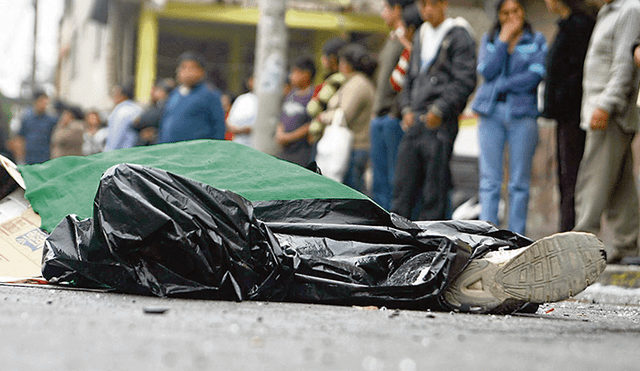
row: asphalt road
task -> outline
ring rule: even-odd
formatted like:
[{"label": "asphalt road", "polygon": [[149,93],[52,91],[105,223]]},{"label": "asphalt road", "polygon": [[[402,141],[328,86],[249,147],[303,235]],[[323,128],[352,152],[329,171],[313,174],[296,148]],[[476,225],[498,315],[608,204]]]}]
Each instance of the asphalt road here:
[{"label": "asphalt road", "polygon": [[536,314],[503,316],[433,312],[283,303],[206,301],[156,298],[95,292],[0,285],[0,371],[44,370],[399,370],[638,370],[640,366],[640,291],[596,285],[572,300],[542,306]]}]

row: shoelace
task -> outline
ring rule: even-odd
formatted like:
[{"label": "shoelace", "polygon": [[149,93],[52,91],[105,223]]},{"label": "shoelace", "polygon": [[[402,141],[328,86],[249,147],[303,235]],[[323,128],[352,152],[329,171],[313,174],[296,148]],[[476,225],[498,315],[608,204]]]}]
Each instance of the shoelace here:
[{"label": "shoelace", "polygon": [[485,259],[492,263],[499,264],[507,261],[521,252],[523,248],[506,250],[501,248],[500,250],[488,252],[483,259]]}]

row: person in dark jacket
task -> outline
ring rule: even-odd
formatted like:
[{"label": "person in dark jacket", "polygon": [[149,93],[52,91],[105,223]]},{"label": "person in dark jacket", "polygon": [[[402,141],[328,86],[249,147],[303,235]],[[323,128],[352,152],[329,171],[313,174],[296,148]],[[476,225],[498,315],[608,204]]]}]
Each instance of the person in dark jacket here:
[{"label": "person in dark jacket", "polygon": [[418,7],[425,22],[414,37],[413,48],[406,74],[407,80],[398,102],[403,116],[401,124],[405,133],[399,146],[391,211],[411,219],[418,195],[422,190],[422,204],[417,216],[422,220],[446,219],[449,193],[452,187],[449,163],[452,154],[453,144],[458,132],[458,119],[476,85],[476,44],[470,32],[471,26],[464,20],[445,17],[448,1],[434,0],[418,0]]},{"label": "person in dark jacket", "polygon": [[492,30],[483,37],[478,63],[478,72],[485,78],[477,93],[472,107],[480,116],[478,127],[480,178],[480,187],[481,219],[498,225],[498,211],[503,178],[503,155],[505,144],[509,144],[509,224],[508,229],[521,234],[525,234],[532,161],[538,140],[537,118],[539,114],[537,103],[537,88],[545,73],[545,61],[547,50],[545,38],[541,33],[533,31],[526,19],[523,4],[516,0],[500,0],[497,5],[497,20]]},{"label": "person in dark jacket", "polygon": [[133,129],[137,131],[139,136],[136,146],[145,145],[150,145],[155,143],[157,138],[157,132],[164,110],[167,99],[171,92],[175,87],[175,81],[171,78],[165,78],[156,82],[151,91],[151,105],[143,111],[141,115],[135,119],[132,125]]},{"label": "person in dark jacket", "polygon": [[589,42],[595,23],[595,17],[589,14],[584,0],[545,0],[549,11],[560,16],[558,23],[558,31],[554,41],[549,50],[547,58],[547,73],[545,81],[545,96],[543,116],[557,121],[556,132],[557,156],[557,171],[560,196],[560,217],[559,232],[571,231],[575,224],[575,210],[574,199],[575,187],[579,165],[584,151],[586,134],[580,127],[580,114],[582,99],[583,66]]},{"label": "person in dark jacket", "polygon": [[188,50],[179,57],[179,65],[177,71],[177,80],[180,85],[173,91],[168,99],[160,125],[158,143],[169,143],[189,140],[204,139],[224,139],[226,127],[224,113],[219,92],[211,87],[206,81],[206,60],[203,55]]}]

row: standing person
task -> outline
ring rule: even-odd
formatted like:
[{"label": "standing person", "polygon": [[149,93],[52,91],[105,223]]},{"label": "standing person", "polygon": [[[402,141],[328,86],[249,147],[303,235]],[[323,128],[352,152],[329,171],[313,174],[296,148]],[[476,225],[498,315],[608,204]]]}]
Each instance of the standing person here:
[{"label": "standing person", "polygon": [[329,40],[323,44],[322,51],[321,62],[325,72],[325,80],[316,89],[312,98],[307,106],[307,114],[313,119],[309,129],[309,141],[314,143],[319,139],[323,132],[324,126],[315,119],[320,113],[327,109],[328,102],[338,90],[345,81],[345,77],[338,70],[340,50],[346,46],[347,42],[338,36]]},{"label": "standing person", "polygon": [[142,113],[142,109],[138,104],[133,101],[133,85],[119,86],[113,87],[112,96],[115,106],[108,118],[108,131],[106,143],[104,151],[108,151],[118,149],[134,147],[138,140],[138,133],[134,130],[132,125],[135,119]]},{"label": "standing person", "polygon": [[418,214],[421,220],[446,219],[449,193],[452,187],[449,163],[453,149],[453,144],[458,132],[458,119],[476,85],[476,44],[471,34],[470,25],[461,18],[454,19],[446,17],[447,0],[418,0],[418,8],[425,22],[414,37],[413,48],[406,74],[406,84],[400,96],[403,118],[401,124],[405,132],[400,144],[394,182],[393,200],[391,210],[410,219],[419,194],[422,190],[422,204]]},{"label": "standing person", "polygon": [[473,108],[480,116],[478,127],[480,178],[481,219],[499,225],[498,208],[503,177],[503,157],[505,144],[509,143],[509,229],[520,234],[525,234],[528,205],[532,162],[538,139],[537,118],[539,114],[537,106],[537,88],[545,73],[546,41],[541,33],[533,31],[531,26],[526,20],[523,5],[517,0],[500,0],[497,5],[497,20],[492,30],[483,37],[477,69],[484,79],[477,93]]},{"label": "standing person", "polygon": [[83,142],[84,124],[82,120],[84,115],[80,109],[75,107],[67,107],[62,112],[51,137],[51,144],[50,155],[52,159],[59,157],[71,155],[79,156],[83,154],[82,151]]},{"label": "standing person", "polygon": [[233,103],[226,119],[226,126],[227,132],[233,134],[233,141],[239,143],[249,146],[253,145],[253,139],[252,132],[256,120],[258,108],[258,96],[253,92],[254,84],[253,76],[250,76],[245,83],[247,92],[237,97]]},{"label": "standing person", "polygon": [[379,53],[378,60],[378,68],[376,80],[376,91],[373,108],[374,115],[370,123],[371,148],[370,153],[373,174],[372,191],[372,199],[385,209],[390,209],[393,187],[393,180],[398,148],[403,132],[400,126],[400,121],[396,98],[397,93],[392,86],[390,79],[403,51],[404,47],[399,38],[404,36],[406,30],[402,21],[402,15],[404,8],[412,4],[414,0],[386,0],[381,15],[387,25],[391,31]]},{"label": "standing person", "polygon": [[373,104],[375,89],[371,77],[375,71],[377,64],[363,45],[352,43],[341,49],[339,53],[339,72],[345,77],[345,81],[340,88],[328,102],[327,109],[317,117],[318,121],[325,126],[330,124],[337,109],[343,109],[347,127],[353,132],[353,141],[348,169],[344,177],[343,183],[354,189],[364,193],[365,189],[364,175],[369,159],[370,140],[369,135],[369,124],[373,111]]},{"label": "standing person", "polygon": [[82,151],[84,155],[90,155],[102,152],[104,150],[107,133],[107,129],[103,127],[103,124],[100,115],[96,109],[90,109],[85,116],[85,131],[83,135],[83,144]]},{"label": "standing person", "polygon": [[228,91],[224,91],[226,92],[221,92],[221,104],[223,109],[225,120],[226,128],[225,135],[225,139],[230,141],[234,139],[234,135],[230,130],[227,120],[232,106],[236,99],[236,96],[232,93]]},{"label": "standing person", "polygon": [[151,105],[142,112],[139,117],[135,119],[132,126],[138,133],[138,137],[137,146],[141,146],[155,144],[157,137],[157,132],[164,110],[168,96],[175,87],[175,81],[171,78],[160,79],[152,88],[150,95],[151,101]]},{"label": "standing person", "polygon": [[582,87],[584,60],[591,35],[596,20],[585,11],[586,7],[584,0],[545,0],[548,10],[560,16],[558,23],[559,28],[554,41],[549,50],[546,63],[545,98],[543,116],[552,119],[556,120],[557,167],[558,181],[560,193],[560,232],[572,230],[575,224],[575,185],[579,166],[584,150],[586,134],[580,127],[580,113],[582,98]]},{"label": "standing person", "polygon": [[32,107],[27,111],[22,119],[22,125],[15,139],[15,156],[18,164],[33,164],[45,162],[50,159],[50,141],[51,135],[56,124],[56,118],[47,114],[46,110],[49,103],[49,98],[47,94],[41,91],[34,92],[34,102]]},{"label": "standing person", "polygon": [[310,119],[306,112],[306,107],[312,97],[314,90],[312,82],[316,72],[315,64],[312,59],[305,57],[301,57],[293,63],[289,76],[292,88],[292,90],[286,97],[283,102],[281,118],[277,128],[275,140],[283,147],[277,157],[297,164],[306,167],[312,160],[312,148],[307,139],[310,123]]},{"label": "standing person", "polygon": [[225,136],[225,116],[221,101],[220,94],[206,83],[206,60],[203,55],[192,51],[188,51],[179,56],[179,65],[177,71],[177,80],[179,85],[172,93],[168,99],[163,117],[161,121],[158,142],[167,143],[199,139],[218,139],[223,140]]},{"label": "standing person", "polygon": [[424,22],[417,7],[416,3],[404,8],[402,14],[402,21],[404,30],[403,34],[398,36],[399,42],[403,45],[404,49],[397,64],[389,78],[391,85],[396,92],[400,92],[404,87],[406,80],[406,72],[413,47],[413,38],[417,30],[421,27]]},{"label": "standing person", "polygon": [[599,12],[584,64],[583,96],[581,116],[581,126],[586,132],[585,151],[579,167],[576,189],[576,231],[599,233],[603,214],[613,233],[613,253],[608,256],[609,263],[617,263],[626,257],[632,258],[638,255],[639,205],[633,171],[633,157],[631,145],[640,124],[636,105],[640,76],[633,60],[632,51],[640,34],[640,3],[635,0],[608,0]]}]

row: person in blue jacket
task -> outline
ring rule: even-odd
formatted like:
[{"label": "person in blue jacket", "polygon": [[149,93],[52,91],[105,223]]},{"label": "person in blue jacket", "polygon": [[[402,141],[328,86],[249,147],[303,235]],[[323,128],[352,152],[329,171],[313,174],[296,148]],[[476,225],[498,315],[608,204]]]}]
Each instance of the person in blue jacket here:
[{"label": "person in blue jacket", "polygon": [[225,117],[219,93],[206,82],[206,60],[200,53],[188,51],[179,56],[179,65],[177,69],[177,80],[180,85],[171,94],[166,103],[165,110],[160,126],[158,139],[158,143],[167,143],[199,139],[224,139],[225,131]]},{"label": "person in blue jacket", "polygon": [[480,180],[481,219],[499,225],[498,212],[503,174],[503,156],[505,144],[509,146],[509,229],[521,234],[525,234],[532,161],[538,139],[537,119],[539,115],[537,103],[537,88],[545,73],[545,62],[547,51],[546,41],[541,33],[533,31],[526,19],[523,4],[516,0],[500,0],[497,4],[498,18],[492,30],[483,37],[477,69],[484,80],[477,93],[472,107],[480,116],[478,127]]},{"label": "person in blue jacket", "polygon": [[34,94],[33,106],[27,111],[22,119],[21,127],[16,136],[14,150],[16,159],[19,164],[33,164],[45,162],[50,159],[50,140],[58,119],[46,113],[49,102],[49,96],[43,91],[36,91]]}]

